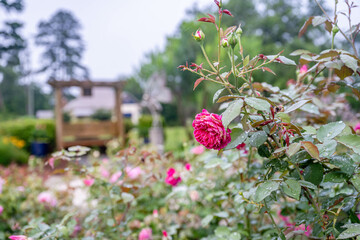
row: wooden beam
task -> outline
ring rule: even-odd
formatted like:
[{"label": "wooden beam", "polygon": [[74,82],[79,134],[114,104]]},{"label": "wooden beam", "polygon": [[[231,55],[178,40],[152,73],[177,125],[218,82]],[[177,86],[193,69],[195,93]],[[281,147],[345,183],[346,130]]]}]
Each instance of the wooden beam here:
[{"label": "wooden beam", "polygon": [[55,90],[55,114],[56,134],[56,146],[57,150],[61,150],[63,147],[63,127],[62,100],[62,88],[58,87],[56,87]]},{"label": "wooden beam", "polygon": [[108,87],[123,88],[124,85],[126,81],[102,81],[98,81],[82,80],[82,81],[74,79],[66,81],[62,81],[52,79],[48,81],[48,84],[55,88],[58,87],[74,87],[72,86],[81,87]]},{"label": "wooden beam", "polygon": [[124,147],[125,142],[125,138],[124,127],[123,118],[121,108],[122,103],[121,92],[121,88],[117,87],[115,87],[115,112],[117,120],[117,133],[121,140],[121,143]]}]

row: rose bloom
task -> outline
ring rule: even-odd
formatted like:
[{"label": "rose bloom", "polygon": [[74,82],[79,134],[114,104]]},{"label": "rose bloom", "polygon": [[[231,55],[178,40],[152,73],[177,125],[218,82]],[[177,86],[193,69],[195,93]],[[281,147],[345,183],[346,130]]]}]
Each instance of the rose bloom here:
[{"label": "rose bloom", "polygon": [[360,122],[356,124],[354,128],[354,131],[357,132],[360,130]]},{"label": "rose bloom", "polygon": [[41,192],[38,196],[37,198],[40,203],[43,203],[52,207],[56,206],[57,202],[56,198],[49,192]]},{"label": "rose bloom", "polygon": [[121,177],[122,173],[123,172],[119,171],[113,174],[112,175],[109,182],[112,183],[113,183],[117,182],[120,177]]},{"label": "rose bloom", "polygon": [[84,184],[87,186],[92,186],[95,180],[95,179],[89,177],[84,179],[83,180]]},{"label": "rose bloom", "polygon": [[303,65],[300,69],[300,74],[303,74],[307,72],[308,70],[307,65]]},{"label": "rose bloom", "polygon": [[0,205],[0,215],[1,215],[4,209],[3,206]]},{"label": "rose bloom", "polygon": [[152,238],[152,229],[148,228],[144,228],[144,230],[143,228],[139,234],[138,240],[151,240]]},{"label": "rose bloom", "polygon": [[177,174],[175,169],[174,168],[170,168],[167,173],[167,178],[166,176],[165,182],[170,185],[175,186],[180,182],[181,182],[181,178],[180,176],[176,177]]},{"label": "rose bloom", "polygon": [[186,163],[185,165],[185,169],[188,171],[191,171],[191,164],[190,163]]},{"label": "rose bloom", "polygon": [[230,137],[231,129],[225,129],[221,120],[222,116],[213,113],[209,113],[206,109],[203,109],[201,113],[197,114],[194,121],[193,121],[192,125],[194,129],[194,136],[197,141],[204,146],[209,149],[222,150],[231,140],[231,135]]},{"label": "rose bloom", "polygon": [[239,144],[236,148],[236,149],[243,151],[244,154],[248,154],[248,152],[246,148],[246,144],[244,143]]},{"label": "rose bloom", "polygon": [[141,168],[139,167],[126,167],[125,169],[126,173],[131,180],[137,179],[139,177],[143,174],[143,172]]},{"label": "rose bloom", "polygon": [[199,146],[192,148],[191,151],[193,154],[198,155],[202,154],[205,150],[203,146]]},{"label": "rose bloom", "polygon": [[27,238],[26,236],[22,235],[13,235],[9,237],[9,239],[14,240],[31,240],[31,238]]}]

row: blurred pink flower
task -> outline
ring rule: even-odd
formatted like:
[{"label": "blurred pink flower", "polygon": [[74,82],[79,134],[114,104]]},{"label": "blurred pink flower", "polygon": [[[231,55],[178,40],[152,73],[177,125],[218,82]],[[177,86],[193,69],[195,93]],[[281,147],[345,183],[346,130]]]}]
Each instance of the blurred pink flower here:
[{"label": "blurred pink flower", "polygon": [[3,206],[0,205],[0,215],[1,215],[4,209]]},{"label": "blurred pink flower", "polygon": [[308,225],[305,229],[305,224],[302,224],[298,226],[295,226],[295,223],[290,222],[290,217],[286,216],[283,216],[281,213],[281,211],[278,211],[278,216],[285,224],[288,229],[288,230],[292,231],[296,231],[300,230],[304,231],[304,233],[308,238],[311,235],[312,231],[312,229],[310,225]]},{"label": "blurred pink flower", "polygon": [[181,182],[181,177],[179,176],[177,177],[178,174],[177,174],[175,169],[174,168],[170,168],[167,172],[167,176],[165,180],[166,183],[170,185],[175,186],[180,182]]},{"label": "blurred pink flower", "polygon": [[354,128],[354,131],[357,132],[358,132],[359,129],[360,131],[360,122],[356,124]]},{"label": "blurred pink flower", "polygon": [[197,114],[192,124],[194,128],[194,136],[197,141],[204,146],[209,149],[221,150],[232,140],[230,135],[231,131],[230,129],[225,130],[222,121],[222,116],[213,113],[209,113],[206,109],[203,109],[201,113]]},{"label": "blurred pink flower", "polygon": [[196,190],[192,190],[189,194],[190,198],[192,201],[196,201],[199,200],[199,194]]},{"label": "blurred pink flower", "polygon": [[100,175],[101,173],[102,177],[107,178],[110,176],[110,172],[105,168],[106,167],[100,166]]},{"label": "blurred pink flower", "polygon": [[143,228],[139,234],[138,240],[151,240],[152,238],[152,229],[148,228],[144,228],[144,230]]},{"label": "blurred pink flower", "polygon": [[168,237],[168,235],[167,231],[163,230],[162,233],[164,237]]},{"label": "blurred pink flower", "polygon": [[83,180],[84,184],[87,186],[92,186],[95,181],[95,179],[88,177],[84,179]]},{"label": "blurred pink flower", "polygon": [[122,173],[123,172],[119,171],[113,174],[112,175],[109,182],[112,183],[113,183],[117,182],[120,177],[121,177]]},{"label": "blurred pink flower", "polygon": [[130,179],[134,180],[135,179],[136,179],[143,174],[143,172],[141,168],[139,167],[126,167],[125,169],[126,173]]},{"label": "blurred pink flower", "polygon": [[202,154],[205,150],[206,149],[202,146],[198,146],[193,148],[192,147],[191,151],[193,154],[198,155]]},{"label": "blurred pink flower", "polygon": [[13,235],[9,237],[9,239],[14,240],[30,240],[30,238],[25,237],[27,236],[21,235]]},{"label": "blurred pink flower", "polygon": [[188,171],[191,171],[191,164],[190,163],[186,163],[185,165],[185,169]]},{"label": "blurred pink flower", "polygon": [[240,143],[242,144],[239,144],[236,148],[239,150],[243,151],[244,154],[248,154],[248,152],[246,148],[246,144],[244,143]]},{"label": "blurred pink flower", "polygon": [[300,74],[303,74],[307,72],[308,70],[308,69],[307,65],[302,65],[302,67],[300,69]]},{"label": "blurred pink flower", "polygon": [[153,217],[157,218],[159,216],[158,211],[159,210],[154,209],[153,212]]},{"label": "blurred pink flower", "polygon": [[40,203],[43,203],[52,207],[56,206],[57,202],[56,198],[49,192],[41,192],[38,196],[37,198]]},{"label": "blurred pink flower", "polygon": [[24,192],[25,191],[25,187],[23,186],[18,186],[17,189],[19,192]]},{"label": "blurred pink flower", "polygon": [[54,169],[54,166],[55,158],[51,157],[48,161],[49,166],[53,169]]}]

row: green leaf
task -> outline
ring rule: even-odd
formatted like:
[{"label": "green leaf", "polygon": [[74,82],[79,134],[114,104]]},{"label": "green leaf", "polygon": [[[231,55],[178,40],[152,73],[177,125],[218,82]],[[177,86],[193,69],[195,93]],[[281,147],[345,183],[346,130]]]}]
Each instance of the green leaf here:
[{"label": "green leaf", "polygon": [[316,105],[310,103],[306,103],[308,104],[303,105],[300,109],[303,111],[314,114],[318,115],[320,114],[319,109]]},{"label": "green leaf", "polygon": [[302,180],[299,180],[299,182],[301,186],[309,188],[314,190],[318,188],[313,184],[310,182]]},{"label": "green leaf", "polygon": [[317,131],[314,127],[310,126],[303,126],[305,127],[301,127],[307,132],[304,132],[304,134],[311,134],[312,135],[317,133]]},{"label": "green leaf", "polygon": [[254,201],[256,202],[260,202],[266,198],[268,196],[274,191],[276,191],[279,187],[280,183],[278,182],[272,181],[268,180],[270,181],[266,181],[260,184],[256,190],[254,197]]},{"label": "green leaf", "polygon": [[333,156],[330,160],[330,163],[340,168],[341,171],[350,177],[351,176],[353,175],[355,169],[355,165],[353,160],[347,155],[335,155],[337,156]]},{"label": "green leaf", "polygon": [[353,70],[345,65],[343,66],[342,66],[340,70],[336,69],[334,69],[335,74],[342,80],[346,78],[347,77],[352,76],[354,72],[353,71]]},{"label": "green leaf", "polygon": [[[290,65],[295,65],[296,67],[296,63],[292,60],[283,56],[279,56],[277,57],[283,64]],[[270,60],[274,59],[277,56],[275,55],[269,55],[266,57]]]},{"label": "green leaf", "polygon": [[289,115],[287,113],[283,112],[280,112],[275,115],[280,118],[282,121],[283,122],[290,123],[291,119]]},{"label": "green leaf", "polygon": [[258,148],[258,152],[261,157],[268,158],[272,155],[271,154],[268,147],[264,144],[263,144]]},{"label": "green leaf", "polygon": [[317,163],[312,163],[305,168],[304,173],[304,179],[309,182],[313,183],[315,185],[319,185],[321,182],[323,178],[324,172],[323,166],[321,164]]},{"label": "green leaf", "polygon": [[327,19],[325,17],[319,16],[314,16],[313,21],[312,19],[312,24],[314,27],[322,24],[326,22]]},{"label": "green leaf", "polygon": [[249,55],[247,55],[244,60],[243,62],[243,66],[247,66],[249,62]]},{"label": "green leaf", "polygon": [[356,59],[353,57],[349,55],[345,54],[341,54],[340,57],[341,60],[344,64],[355,72],[356,72],[356,71],[358,67],[358,63],[357,59]]},{"label": "green leaf", "polygon": [[225,88],[220,88],[222,89],[217,90],[214,95],[213,98],[213,103],[215,103],[215,102],[219,97]]},{"label": "green leaf", "polygon": [[289,106],[290,107],[285,108],[285,112],[284,110],[285,113],[289,113],[299,108],[300,108],[311,100],[301,100],[299,101],[294,104]]},{"label": "green leaf", "polygon": [[210,159],[207,163],[206,161],[204,168],[209,169],[209,168],[213,168],[221,164],[224,161],[220,158],[212,158],[214,159]]},{"label": "green leaf", "polygon": [[297,153],[300,149],[301,147],[301,143],[294,143],[290,144],[290,145],[286,151],[289,156],[290,157]]},{"label": "green leaf", "polygon": [[120,194],[122,195],[121,196],[125,204],[126,203],[131,202],[134,198],[134,196],[133,195],[129,193],[124,192]]},{"label": "green leaf", "polygon": [[207,215],[206,217],[202,219],[201,224],[203,227],[208,226],[206,225],[210,225],[209,224],[212,220],[213,219],[213,215]]},{"label": "green leaf", "polygon": [[291,161],[294,163],[298,163],[302,162],[311,158],[311,157],[308,153],[308,152],[304,150],[300,150],[291,157]]},{"label": "green leaf", "polygon": [[337,239],[349,239],[357,236],[360,235],[360,224],[347,224],[348,228],[337,237]]},{"label": "green leaf", "polygon": [[238,100],[233,101],[223,113],[222,116],[222,122],[224,126],[225,130],[231,122],[232,121],[238,116],[240,115],[241,109],[243,106],[243,101],[242,99],[238,99]]},{"label": "green leaf", "polygon": [[214,233],[216,233],[214,234],[218,237],[224,237],[224,238],[228,236],[230,233],[230,231],[228,227],[224,226],[220,226],[216,228]]},{"label": "green leaf", "polygon": [[232,149],[236,147],[240,144],[244,142],[246,139],[248,135],[249,134],[242,129],[240,128],[232,128],[231,136],[231,142],[226,146],[224,150]]},{"label": "green leaf", "polygon": [[241,240],[241,236],[240,233],[234,232],[230,234],[229,239],[230,240]]},{"label": "green leaf", "polygon": [[296,56],[306,54],[311,54],[311,52],[307,50],[301,49],[297,49],[299,50],[296,50],[289,54],[291,56]]},{"label": "green leaf", "polygon": [[319,155],[319,151],[317,147],[312,143],[308,141],[302,141],[301,143],[305,150],[314,158],[318,160],[320,160]]},{"label": "green leaf", "polygon": [[351,182],[359,193],[360,191],[360,175],[358,174],[356,175],[355,175],[351,178],[350,182],[351,180]]},{"label": "green leaf", "polygon": [[262,111],[266,112],[269,112],[270,108],[270,103],[262,99],[253,97],[247,97],[246,99],[245,97],[245,102],[251,107],[256,108],[254,109]]},{"label": "green leaf", "polygon": [[344,173],[337,171],[333,172],[331,172],[325,175],[323,181],[325,182],[340,183],[345,182],[348,178]]},{"label": "green leaf", "polygon": [[317,133],[317,137],[319,141],[324,142],[325,139],[332,139],[338,135],[343,131],[346,126],[346,125],[344,122],[340,121],[338,122],[334,122],[323,125],[318,129]]},{"label": "green leaf", "polygon": [[264,143],[265,143],[267,139],[267,135],[265,131],[260,131],[253,133],[249,139],[249,142],[251,146],[255,147],[259,147]]},{"label": "green leaf", "polygon": [[289,179],[282,183],[282,188],[285,194],[297,200],[299,200],[301,189],[300,183],[297,181],[293,179]]},{"label": "green leaf", "polygon": [[219,212],[212,215],[222,218],[228,218],[229,216],[228,212],[222,211],[223,212]]},{"label": "green leaf", "polygon": [[360,154],[360,136],[351,134],[352,135],[347,135],[339,137],[337,140],[337,141],[346,146],[352,149],[355,153]]},{"label": "green leaf", "polygon": [[337,145],[337,142],[334,140],[325,139],[324,143],[323,144],[319,144],[315,145],[318,147],[319,152],[319,156],[323,158],[327,158],[332,156],[335,153]]}]

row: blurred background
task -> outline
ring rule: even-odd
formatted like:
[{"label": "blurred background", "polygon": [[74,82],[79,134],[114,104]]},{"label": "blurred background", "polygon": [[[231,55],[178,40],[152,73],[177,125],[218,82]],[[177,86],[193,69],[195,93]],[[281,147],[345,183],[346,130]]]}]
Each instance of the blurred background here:
[{"label": "blurred background", "polygon": [[[154,124],[154,118],[164,130],[165,151],[181,149],[183,142],[192,139],[191,123],[196,113],[205,108],[212,112],[216,112],[219,106],[212,103],[212,97],[217,89],[217,85],[202,84],[193,92],[193,85],[197,77],[189,72],[180,71],[177,67],[187,62],[201,64],[204,60],[197,42],[192,38],[192,34],[200,27],[206,34],[206,49],[211,57],[216,55],[216,32],[213,25],[195,21],[207,12],[216,15],[215,4],[210,0],[147,0],[122,1],[111,0],[104,2],[89,0],[54,0],[50,1],[38,0],[0,0],[0,139],[0,155],[5,156],[16,154],[7,158],[26,161],[33,142],[46,142],[48,151],[55,150],[54,91],[46,82],[50,79],[66,81],[73,79],[99,81],[124,81],[122,105],[126,134],[136,129],[138,137],[145,142],[149,141],[149,130]],[[321,11],[313,0],[292,1],[288,0],[224,0],[225,8],[230,9],[234,17],[224,16],[224,26],[241,25],[243,31],[242,42],[246,55],[254,56],[258,54],[275,54],[283,50],[285,56],[297,49],[306,49],[316,53],[328,47],[331,43],[329,34],[322,28],[309,26],[307,33],[298,39],[299,30],[309,16],[321,15]],[[63,122],[68,123],[110,121],[114,114],[113,110],[114,100],[111,92],[101,89],[66,88],[63,92]],[[288,80],[295,78],[296,70],[294,66],[274,65],[273,69],[277,76],[267,73],[254,73],[254,81],[270,83],[281,88],[285,87]],[[333,10],[333,1],[321,1],[331,17]],[[347,98],[356,111],[359,107],[354,98]],[[346,47],[341,38],[336,41],[338,48]],[[352,14],[354,24],[360,20],[360,14]],[[345,11],[345,5],[341,2],[338,11]],[[340,18],[340,25],[345,24],[344,20]],[[4,157],[0,161],[11,162]],[[64,136],[70,141],[73,136]],[[10,151],[8,143],[15,149]]]}]

